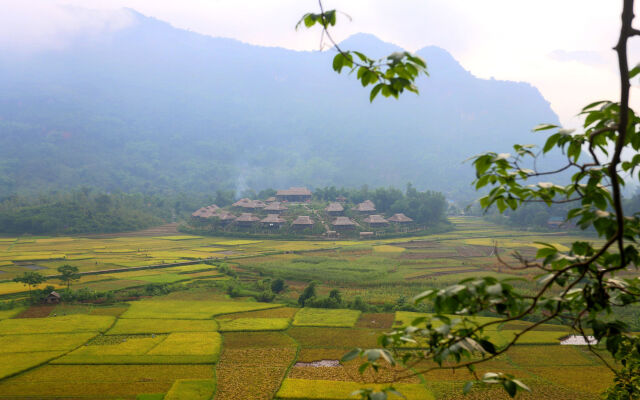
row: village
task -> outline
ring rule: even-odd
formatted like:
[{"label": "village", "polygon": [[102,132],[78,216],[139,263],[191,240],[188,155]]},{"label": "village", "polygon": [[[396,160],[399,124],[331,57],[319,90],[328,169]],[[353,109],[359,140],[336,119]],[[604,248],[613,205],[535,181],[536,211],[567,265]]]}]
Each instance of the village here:
[{"label": "village", "polygon": [[257,199],[242,198],[228,207],[220,207],[215,204],[203,207],[192,213],[190,227],[215,233],[258,234],[300,236],[316,236],[329,238],[350,237],[368,238],[423,231],[428,227],[417,223],[404,213],[391,213],[387,216],[376,210],[375,202],[368,200],[353,204],[345,196],[337,196],[334,201],[324,201],[314,200],[312,192],[305,187],[291,187],[292,188],[277,191],[275,196],[261,200]]}]

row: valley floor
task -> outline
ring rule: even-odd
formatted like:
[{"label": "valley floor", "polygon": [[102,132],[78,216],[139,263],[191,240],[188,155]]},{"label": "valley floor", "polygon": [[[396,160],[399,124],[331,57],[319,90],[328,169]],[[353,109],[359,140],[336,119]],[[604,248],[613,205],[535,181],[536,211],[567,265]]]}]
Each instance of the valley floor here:
[{"label": "valley floor", "polygon": [[[410,399],[498,399],[507,397],[495,388],[478,388],[463,397],[462,386],[473,377],[463,370],[441,369],[420,377],[389,369],[377,377],[357,374],[358,359],[341,365],[335,362],[354,347],[377,347],[377,337],[394,326],[403,326],[421,314],[404,311],[364,312],[348,309],[297,308],[292,305],[310,280],[318,281],[318,296],[326,295],[331,288],[339,288],[347,302],[357,297],[380,307],[393,306],[428,287],[440,287],[469,276],[490,274],[525,278],[521,290],[531,290],[532,275],[510,270],[496,260],[496,252],[505,258],[514,250],[532,257],[538,245],[533,241],[546,241],[565,248],[575,236],[510,231],[474,218],[455,218],[456,230],[448,233],[408,239],[326,242],[232,240],[184,235],[95,238],[0,238],[0,297],[3,303],[26,298],[25,287],[9,280],[27,269],[53,276],[61,264],[73,264],[86,274],[72,288],[94,291],[136,291],[152,285],[174,285],[184,287],[167,294],[117,300],[106,304],[89,303],[25,306],[0,311],[0,399],[349,399],[352,391],[373,385],[374,379],[400,380],[396,387]],[[559,339],[569,333],[563,325],[543,325],[523,337],[524,343],[478,369],[514,374],[533,389],[521,399],[595,399],[611,383],[612,375],[582,346],[560,346]],[[266,277],[283,278],[289,287],[270,304],[243,297],[231,299],[224,289],[231,280],[249,289]],[[518,320],[490,332],[491,339],[501,344],[530,323]],[[161,268],[115,272],[111,270],[172,262],[192,263]],[[65,286],[54,278],[45,284]],[[203,263],[210,258],[214,265]]]}]

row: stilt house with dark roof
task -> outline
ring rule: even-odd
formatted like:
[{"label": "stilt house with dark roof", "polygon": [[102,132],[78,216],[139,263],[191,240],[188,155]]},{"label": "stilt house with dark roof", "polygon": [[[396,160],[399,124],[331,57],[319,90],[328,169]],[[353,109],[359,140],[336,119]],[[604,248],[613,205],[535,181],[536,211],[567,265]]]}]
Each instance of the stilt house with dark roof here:
[{"label": "stilt house with dark roof", "polygon": [[299,216],[293,221],[292,226],[294,228],[301,229],[313,227],[314,223],[314,221],[308,216]]},{"label": "stilt house with dark roof", "polygon": [[353,229],[356,227],[356,223],[349,218],[343,216],[339,216],[332,222],[332,226],[337,230],[344,230]]},{"label": "stilt house with dark roof", "polygon": [[269,204],[265,207],[264,206],[264,211],[268,212],[270,214],[280,214],[289,209],[288,208],[280,202],[276,201]]},{"label": "stilt house with dark roof", "polygon": [[325,209],[328,214],[332,216],[338,216],[343,214],[344,210],[344,208],[340,203],[336,202],[331,202],[326,209]]},{"label": "stilt house with dark roof", "polygon": [[255,216],[251,213],[242,213],[240,216],[235,219],[235,222],[237,226],[242,227],[248,227],[252,226],[257,222],[261,219]]},{"label": "stilt house with dark roof", "polygon": [[268,214],[267,218],[262,219],[261,222],[262,226],[266,228],[273,228],[278,229],[284,225],[287,222],[277,214]]},{"label": "stilt house with dark roof", "polygon": [[371,214],[375,212],[376,210],[375,205],[372,201],[368,200],[365,200],[365,201],[356,205],[353,209],[353,210],[362,214]]},{"label": "stilt house with dark roof", "polygon": [[389,224],[387,220],[380,215],[376,214],[372,215],[371,215],[364,219],[364,222],[368,224],[370,226],[374,228],[378,227],[384,227],[388,225]]},{"label": "stilt house with dark roof", "polygon": [[397,213],[392,216],[392,217],[388,218],[388,221],[393,223],[402,225],[409,224],[413,222],[413,220],[402,213]]}]

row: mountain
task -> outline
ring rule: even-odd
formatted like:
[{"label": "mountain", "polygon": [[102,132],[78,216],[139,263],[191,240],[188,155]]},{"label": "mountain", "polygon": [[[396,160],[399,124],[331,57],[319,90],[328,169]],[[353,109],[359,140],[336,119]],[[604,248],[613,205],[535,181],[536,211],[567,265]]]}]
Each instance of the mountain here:
[{"label": "mountain", "polygon": [[[426,47],[416,52],[427,61],[430,78],[419,78],[420,95],[407,94],[398,100],[380,98],[370,105],[367,90],[347,74],[338,75],[330,69],[333,52],[303,52],[249,45],[233,40],[206,36],[179,29],[130,10],[132,23],[119,30],[77,38],[65,47],[29,54],[0,53],[0,196],[85,186],[111,191],[176,192],[210,192],[216,189],[234,189],[299,186],[397,186],[412,182],[417,188],[443,191],[451,196],[468,189],[474,175],[470,165],[461,163],[468,157],[487,150],[508,151],[511,143],[540,143],[542,138],[529,132],[538,123],[559,121],[537,89],[526,83],[479,79],[463,68],[444,48]],[[345,49],[360,49],[378,57],[400,49],[371,35],[357,34],[342,43]]]}]

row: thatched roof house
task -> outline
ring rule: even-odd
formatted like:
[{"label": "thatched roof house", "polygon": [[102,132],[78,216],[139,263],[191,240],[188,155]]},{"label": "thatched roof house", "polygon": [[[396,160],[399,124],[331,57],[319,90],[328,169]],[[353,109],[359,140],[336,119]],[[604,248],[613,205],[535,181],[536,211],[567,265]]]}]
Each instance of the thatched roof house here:
[{"label": "thatched roof house", "polygon": [[356,223],[349,218],[342,216],[338,216],[332,223],[333,226],[337,229],[350,229],[355,227]]},{"label": "thatched roof house", "polygon": [[214,204],[209,206],[203,207],[197,210],[190,215],[195,218],[209,218],[214,217],[219,209],[220,208],[216,205]]},{"label": "thatched roof house", "polygon": [[312,193],[307,188],[303,187],[292,187],[285,190],[277,190],[276,197],[278,201],[297,202],[305,202],[311,200]]},{"label": "thatched roof house", "polygon": [[235,219],[235,221],[238,225],[243,226],[249,226],[260,220],[259,218],[255,216],[251,213],[242,213],[240,216]]},{"label": "thatched roof house", "polygon": [[253,201],[247,198],[243,198],[239,200],[232,204],[233,207],[249,208],[253,208],[251,206]]},{"label": "thatched roof house", "polygon": [[55,291],[52,291],[50,294],[43,299],[43,302],[49,304],[56,304],[60,302],[61,298],[60,294]]},{"label": "thatched roof house", "polygon": [[262,225],[266,227],[278,228],[282,226],[286,221],[276,214],[267,214],[269,215],[265,218],[261,220]]},{"label": "thatched roof house", "polygon": [[331,215],[340,215],[344,212],[344,208],[340,203],[336,202],[331,202],[326,208],[326,212]]},{"label": "thatched roof house", "polygon": [[336,196],[336,201],[342,203],[346,202],[347,200],[348,199],[344,196],[338,196],[337,198]]},{"label": "thatched roof house", "polygon": [[393,217],[388,218],[388,221],[391,222],[398,224],[405,224],[413,222],[413,220],[402,213],[397,213],[392,216]]},{"label": "thatched roof house", "polygon": [[369,200],[365,200],[364,202],[360,203],[353,208],[353,210],[362,213],[372,213],[376,211],[375,206],[373,202]]},{"label": "thatched roof house", "polygon": [[264,201],[267,203],[274,202],[277,200],[276,197],[272,197],[274,196],[268,198]]},{"label": "thatched roof house", "polygon": [[388,225],[388,221],[380,215],[374,214],[375,215],[371,215],[364,219],[364,222],[368,224],[373,227],[379,226],[383,226]]},{"label": "thatched roof house", "polygon": [[300,228],[309,227],[313,226],[314,223],[312,219],[308,216],[299,216],[293,221],[292,226]]},{"label": "thatched roof house", "polygon": [[265,203],[259,200],[252,200],[247,198],[243,198],[234,203],[233,204],[234,207],[238,207],[246,209],[250,209],[254,210],[255,209],[263,208],[267,205]]},{"label": "thatched roof house", "polygon": [[288,210],[288,207],[287,207],[280,202],[276,201],[275,201],[264,207],[264,211],[266,211],[269,213],[273,213],[278,214]]},{"label": "thatched roof house", "polygon": [[236,218],[236,216],[231,213],[224,211],[220,212],[216,215],[216,216],[219,221],[225,224],[235,220]]}]

